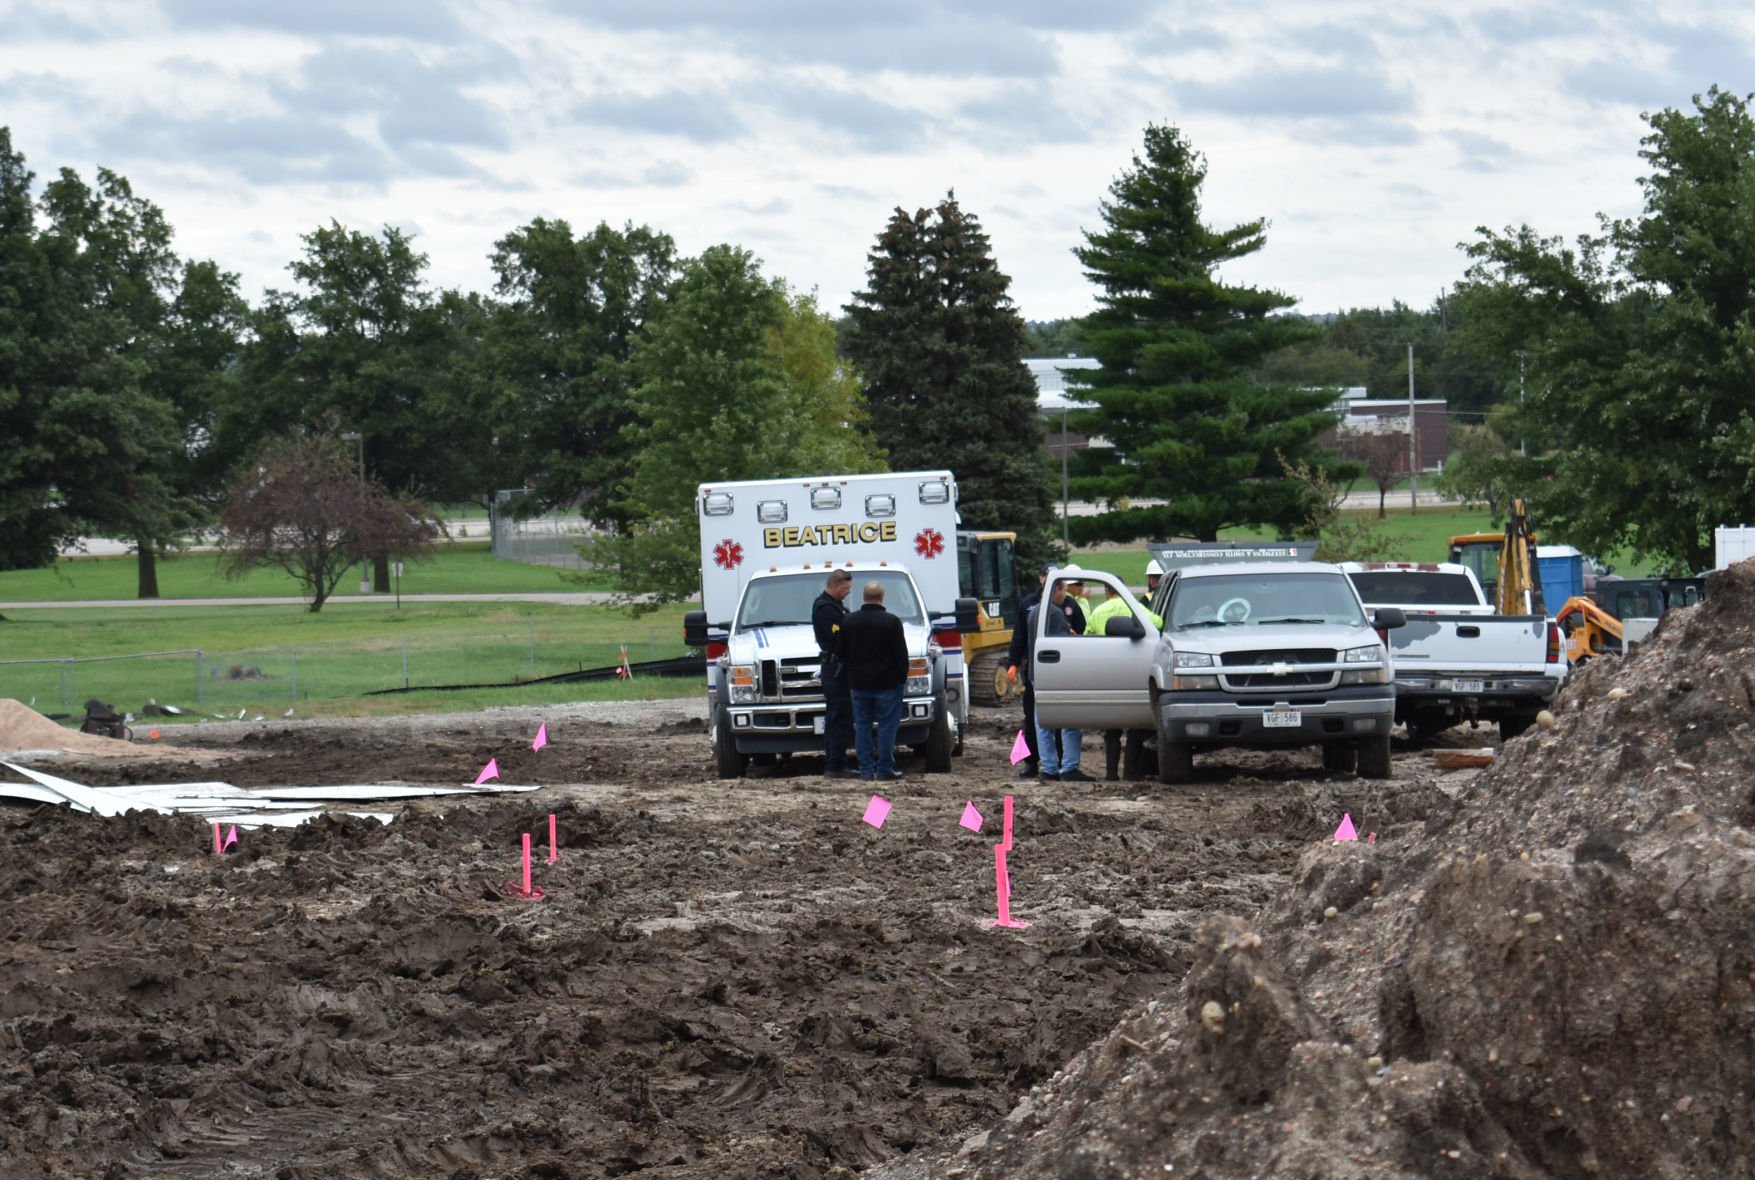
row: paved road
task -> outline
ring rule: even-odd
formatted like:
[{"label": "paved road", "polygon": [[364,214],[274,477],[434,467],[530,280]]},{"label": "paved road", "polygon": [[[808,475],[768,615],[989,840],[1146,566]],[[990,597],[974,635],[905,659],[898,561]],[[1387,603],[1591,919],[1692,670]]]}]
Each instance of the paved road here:
[{"label": "paved road", "polygon": [[[0,602],[0,610],[102,607],[151,607],[237,605],[304,605],[309,600],[300,597],[227,597],[190,599],[143,599],[58,601]],[[402,594],[401,600],[404,604],[443,601],[525,601],[580,605],[610,602],[615,596],[608,592],[562,592],[556,593],[422,594]],[[375,595],[334,595],[325,600],[325,606],[371,604],[395,606],[395,594]]]}]

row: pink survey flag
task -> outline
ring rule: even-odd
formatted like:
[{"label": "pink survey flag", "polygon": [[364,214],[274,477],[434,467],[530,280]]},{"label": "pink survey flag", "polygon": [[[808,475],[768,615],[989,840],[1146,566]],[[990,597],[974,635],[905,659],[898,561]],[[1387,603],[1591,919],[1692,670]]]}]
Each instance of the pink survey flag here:
[{"label": "pink survey flag", "polygon": [[473,785],[479,786],[490,779],[496,779],[500,777],[500,773],[497,763],[497,759],[490,758],[490,760],[482,770],[475,780]]},{"label": "pink survey flag", "polygon": [[974,807],[972,800],[967,803],[964,811],[959,821],[960,826],[975,832],[979,832],[983,824],[983,815]]},{"label": "pink survey flag", "polygon": [[1022,728],[1017,733],[1010,755],[1010,762],[1014,765],[1029,758],[1030,754],[1029,746]]},{"label": "pink survey flag", "polygon": [[863,816],[863,822],[881,829],[891,809],[891,803],[874,794],[871,798]]},{"label": "pink survey flag", "polygon": [[233,824],[230,828],[225,839],[223,847],[228,848],[238,841],[237,825]]},{"label": "pink survey flag", "polygon": [[1349,813],[1344,813],[1343,819],[1334,834],[1334,841],[1341,842],[1358,840],[1357,833]]},{"label": "pink survey flag", "polygon": [[532,743],[532,750],[539,750],[548,744],[548,736],[546,732],[546,723],[541,723]]}]

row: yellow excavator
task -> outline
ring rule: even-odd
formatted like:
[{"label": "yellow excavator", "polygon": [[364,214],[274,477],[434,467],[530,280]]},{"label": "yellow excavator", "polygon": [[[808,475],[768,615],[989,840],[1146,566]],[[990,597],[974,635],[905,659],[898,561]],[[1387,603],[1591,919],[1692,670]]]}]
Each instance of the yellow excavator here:
[{"label": "yellow excavator", "polygon": [[971,704],[997,706],[1018,690],[1006,677],[1007,655],[1013,628],[1017,623],[1020,597],[1014,532],[959,530],[956,540],[961,595],[979,599],[979,630],[960,635]]},{"label": "yellow excavator", "polygon": [[1606,654],[1625,654],[1633,644],[1644,639],[1654,630],[1658,619],[1668,611],[1698,604],[1704,597],[1706,582],[1701,578],[1661,578],[1599,580],[1595,597],[1577,596],[1567,600],[1555,617],[1568,638],[1568,660],[1575,664]]},{"label": "yellow excavator", "polygon": [[1469,567],[1476,575],[1497,613],[1509,615],[1543,614],[1545,609],[1536,554],[1537,536],[1530,528],[1526,502],[1521,498],[1513,498],[1508,509],[1506,526],[1502,532],[1459,535],[1450,538],[1449,560]]}]

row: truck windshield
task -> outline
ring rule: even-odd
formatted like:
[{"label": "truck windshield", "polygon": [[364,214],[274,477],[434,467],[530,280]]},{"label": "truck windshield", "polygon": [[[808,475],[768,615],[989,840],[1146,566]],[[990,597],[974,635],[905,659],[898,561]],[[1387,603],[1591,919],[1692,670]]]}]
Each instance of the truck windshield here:
[{"label": "truck windshield", "polygon": [[1183,630],[1211,627],[1311,624],[1366,625],[1363,612],[1344,574],[1313,571],[1309,573],[1245,574],[1180,578],[1167,607],[1169,630]]},{"label": "truck windshield", "polygon": [[1354,572],[1350,575],[1365,604],[1384,604],[1426,606],[1483,606],[1469,577],[1465,574],[1427,571],[1367,571]]},{"label": "truck windshield", "polygon": [[[746,587],[734,622],[737,630],[798,624],[810,625],[813,603],[825,587],[826,572],[808,571],[752,580]],[[925,623],[925,618],[911,578],[902,570],[879,570],[875,571],[855,571],[853,589],[844,602],[850,611],[862,606],[865,585],[875,581],[885,588],[883,607],[906,622]]]}]

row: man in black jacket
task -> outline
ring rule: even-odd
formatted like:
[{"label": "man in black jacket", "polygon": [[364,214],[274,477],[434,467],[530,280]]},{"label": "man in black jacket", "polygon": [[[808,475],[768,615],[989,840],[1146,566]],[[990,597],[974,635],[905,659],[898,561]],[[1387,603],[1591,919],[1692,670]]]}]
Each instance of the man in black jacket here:
[{"label": "man in black jacket", "polygon": [[812,621],[821,662],[820,676],[825,699],[825,717],[824,732],[826,757],[825,774],[831,778],[852,778],[856,773],[848,766],[847,751],[853,738],[850,696],[844,668],[837,655],[839,633],[849,613],[843,602],[851,591],[852,575],[845,568],[829,572],[824,590],[813,603]]},{"label": "man in black jacket", "polygon": [[838,653],[845,668],[851,698],[855,743],[862,780],[893,781],[904,777],[894,766],[895,745],[909,664],[906,636],[901,620],[883,609],[884,588],[875,580],[864,587],[862,609],[849,614],[839,633]]}]

